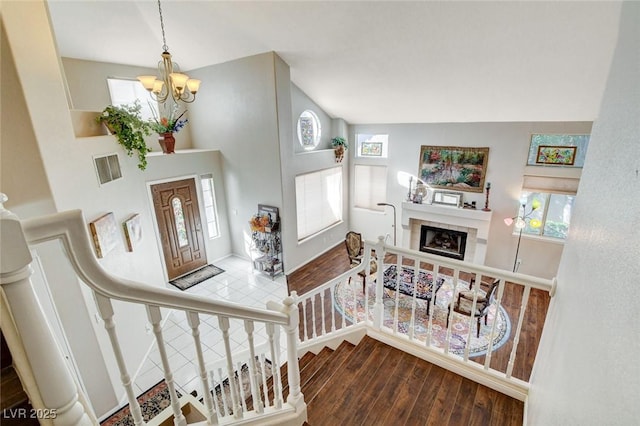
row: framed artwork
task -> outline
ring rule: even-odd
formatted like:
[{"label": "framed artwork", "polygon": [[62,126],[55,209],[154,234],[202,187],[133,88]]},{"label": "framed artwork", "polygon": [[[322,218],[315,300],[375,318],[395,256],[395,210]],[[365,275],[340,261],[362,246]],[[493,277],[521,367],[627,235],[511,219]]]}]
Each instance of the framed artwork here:
[{"label": "framed artwork", "polygon": [[590,134],[532,134],[527,159],[527,166],[532,166],[545,167],[545,166],[578,168],[583,167],[590,139]]},{"label": "framed artwork", "polygon": [[276,232],[279,228],[279,210],[277,207],[260,204],[258,206],[258,216],[268,215],[271,221],[270,225],[265,227],[265,232]]},{"label": "framed artwork", "polygon": [[96,251],[97,258],[102,258],[117,246],[119,232],[113,212],[110,212],[89,223],[91,234]]},{"label": "framed artwork", "polygon": [[431,146],[421,146],[418,177],[421,181],[432,188],[439,188],[470,192],[484,192],[484,185],[488,160],[489,148]]},{"label": "framed artwork", "polygon": [[382,142],[362,142],[361,147],[361,156],[373,156],[378,157],[382,156],[382,152],[383,144]]},{"label": "framed artwork", "polygon": [[536,158],[536,164],[544,164],[567,165],[574,165],[575,161],[577,146],[555,146],[539,145]]},{"label": "framed artwork", "polygon": [[142,239],[141,219],[139,214],[134,214],[128,219],[123,223],[123,226],[126,238],[127,245],[128,251],[134,251],[134,248],[139,244]]}]

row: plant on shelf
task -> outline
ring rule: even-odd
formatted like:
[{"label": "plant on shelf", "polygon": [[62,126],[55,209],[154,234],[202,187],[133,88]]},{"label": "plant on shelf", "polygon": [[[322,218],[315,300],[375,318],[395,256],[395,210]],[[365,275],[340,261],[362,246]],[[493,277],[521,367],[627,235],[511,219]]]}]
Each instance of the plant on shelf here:
[{"label": "plant on shelf", "polygon": [[342,137],[334,137],[331,141],[335,154],[336,162],[342,162],[344,155],[345,150],[348,149],[348,145],[346,139]]},{"label": "plant on shelf", "polygon": [[163,150],[163,153],[174,153],[175,141],[173,134],[182,129],[187,123],[189,119],[181,119],[186,112],[186,109],[178,115],[178,108],[177,105],[170,109],[167,115],[160,116],[156,115],[155,110],[151,107],[154,117],[150,122],[151,127],[159,136],[159,142]]},{"label": "plant on shelf", "polygon": [[136,101],[133,105],[107,106],[103,111],[95,120],[99,123],[104,123],[107,128],[117,139],[126,151],[127,155],[132,156],[135,150],[138,156],[138,168],[142,170],[146,170],[147,162],[146,155],[152,150],[147,147],[144,137],[151,134],[151,128],[150,124],[142,119],[140,115],[141,105]]}]

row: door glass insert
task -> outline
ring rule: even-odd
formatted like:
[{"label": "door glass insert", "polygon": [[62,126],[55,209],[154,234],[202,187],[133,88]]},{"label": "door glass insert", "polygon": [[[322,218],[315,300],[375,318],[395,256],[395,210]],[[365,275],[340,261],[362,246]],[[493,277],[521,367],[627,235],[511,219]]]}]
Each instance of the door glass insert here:
[{"label": "door glass insert", "polygon": [[189,243],[187,237],[187,232],[185,224],[183,209],[182,204],[180,199],[176,197],[172,200],[172,204],[177,234],[179,246],[182,247],[187,246]]}]

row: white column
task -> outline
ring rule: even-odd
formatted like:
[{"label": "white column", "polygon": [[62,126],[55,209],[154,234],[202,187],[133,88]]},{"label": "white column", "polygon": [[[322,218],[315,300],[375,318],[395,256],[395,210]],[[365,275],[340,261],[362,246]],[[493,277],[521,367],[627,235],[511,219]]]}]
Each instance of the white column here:
[{"label": "white column", "polygon": [[0,194],[0,285],[6,296],[17,329],[19,333],[38,388],[45,406],[53,420],[54,425],[92,425],[90,417],[79,400],[79,391],[58,347],[37,299],[30,278],[32,271],[30,264],[32,260],[29,250],[19,219],[2,205],[7,199],[6,194]]}]

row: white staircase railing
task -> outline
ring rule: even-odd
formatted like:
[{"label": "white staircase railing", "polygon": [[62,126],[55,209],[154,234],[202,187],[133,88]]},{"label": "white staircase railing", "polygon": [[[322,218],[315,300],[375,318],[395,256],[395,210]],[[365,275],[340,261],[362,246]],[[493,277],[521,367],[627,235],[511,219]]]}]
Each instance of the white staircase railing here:
[{"label": "white staircase railing", "polygon": [[[519,355],[518,350],[531,289],[543,290],[553,297],[556,279],[548,280],[388,245],[381,236],[377,243],[365,242],[364,258],[361,264],[319,287],[298,297],[298,303],[303,321],[299,331],[301,341],[299,351],[313,350],[324,345],[337,346],[340,341],[355,333],[366,334],[520,400],[526,398],[529,386],[528,381],[513,376],[514,366]],[[470,312],[474,312],[485,292],[480,285],[488,280],[501,280],[493,297],[494,313],[504,307],[505,291],[522,293],[517,306],[509,306],[510,321],[515,323],[507,333],[504,345],[498,349],[493,348],[498,332],[495,320],[489,327],[486,352],[481,363],[470,355],[470,342],[474,337],[477,319],[472,316],[460,316],[448,307],[460,291],[468,291],[472,296]],[[401,279],[385,277],[385,271],[391,267],[398,271],[404,270],[414,277],[431,274],[434,280],[440,278],[448,281],[449,293],[442,292],[438,286],[431,286],[429,296],[418,294],[416,282],[400,291]],[[400,298],[408,298],[409,317],[400,328],[398,316]],[[462,336],[454,328],[454,317],[468,319],[466,332]],[[509,351],[506,362],[492,363],[495,350]],[[434,344],[432,335],[445,332],[444,344]],[[463,351],[453,351],[453,336],[465,346]],[[436,314],[446,319],[446,325],[435,324],[433,319]],[[370,260],[375,256],[377,272],[370,274]],[[359,274],[365,270],[366,282],[364,286]],[[418,325],[418,306],[422,322]],[[422,337],[416,336],[419,327]]]},{"label": "white staircase railing", "polygon": [[[281,303],[269,302],[268,309],[258,309],[161,288],[113,276],[106,272],[96,260],[85,226],[85,221],[81,211],[70,211],[23,221],[3,208],[0,203],[1,256],[0,283],[5,294],[19,333],[22,337],[36,381],[46,408],[56,413],[55,425],[93,424],[87,409],[79,401],[79,392],[57,348],[30,282],[31,275],[29,245],[56,239],[61,241],[78,276],[93,290],[98,310],[108,334],[135,424],[140,425],[144,423],[116,332],[116,321],[112,301],[116,300],[144,305],[156,340],[170,397],[175,426],[186,425],[187,421],[182,412],[162,332],[162,308],[183,311],[187,317],[193,339],[202,389],[212,389],[200,339],[200,322],[202,317],[216,316],[222,335],[225,348],[227,377],[233,377],[237,366],[229,341],[229,320],[243,321],[246,338],[244,346],[251,354],[248,366],[252,378],[251,395],[253,402],[268,399],[263,381],[264,397],[256,379],[258,374],[255,362],[255,344],[253,334],[257,324],[267,329],[274,370],[274,386],[276,398],[268,409],[256,403],[252,411],[243,410],[240,391],[232,384],[233,416],[219,415],[210,392],[205,392],[203,411],[206,417],[206,424],[233,424],[236,420],[246,424],[263,424],[267,422],[301,425],[306,419],[306,405],[301,391],[297,354],[298,313],[295,292]],[[279,347],[274,338],[277,327],[282,327],[287,335],[287,358],[290,389],[287,401],[283,402],[279,371]]]}]

